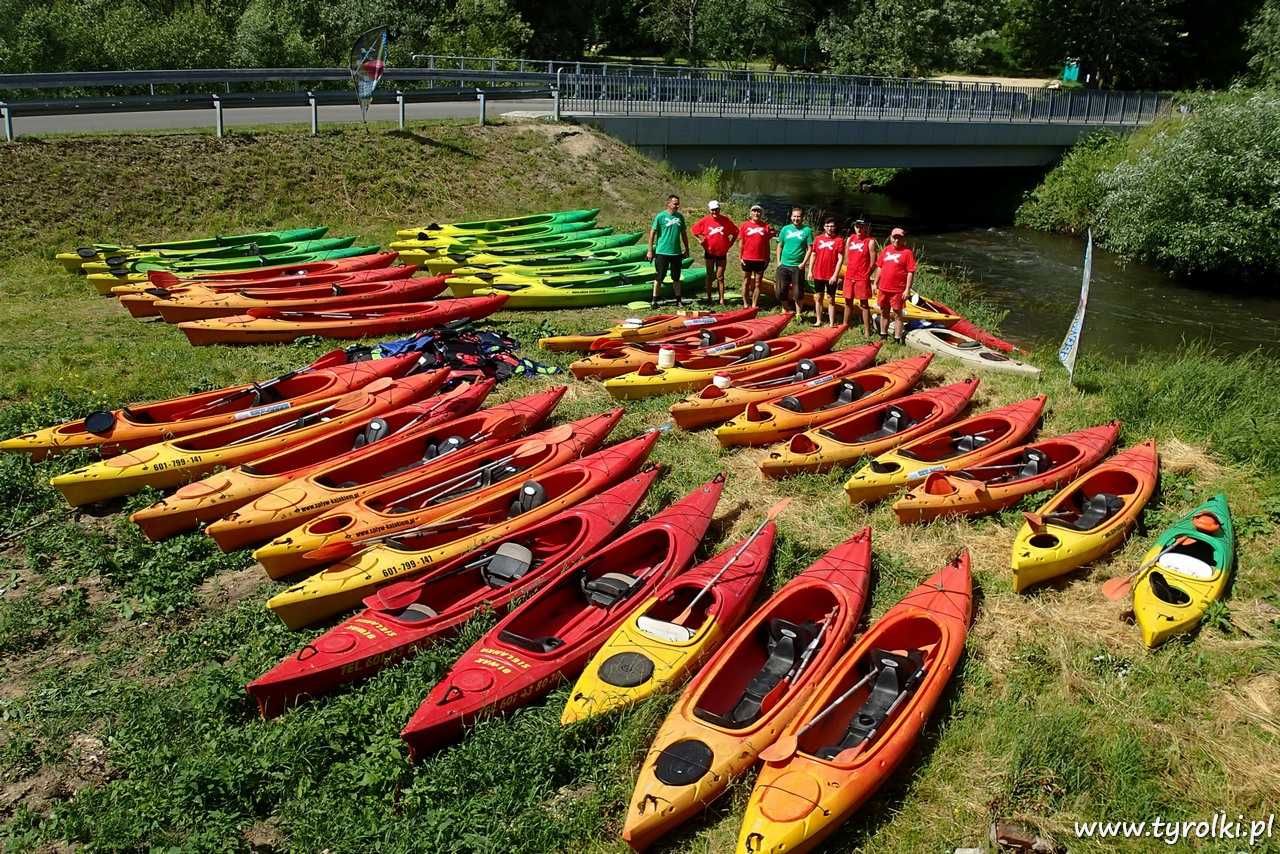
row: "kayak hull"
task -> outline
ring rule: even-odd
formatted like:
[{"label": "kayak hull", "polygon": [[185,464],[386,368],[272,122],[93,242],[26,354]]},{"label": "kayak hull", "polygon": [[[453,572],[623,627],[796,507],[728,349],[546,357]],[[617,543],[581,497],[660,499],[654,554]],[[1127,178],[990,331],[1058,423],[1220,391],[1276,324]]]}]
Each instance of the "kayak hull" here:
[{"label": "kayak hull", "polygon": [[742,345],[776,337],[791,322],[792,314],[780,314],[703,330],[699,333],[677,336],[651,343],[639,343],[596,349],[589,355],[572,363],[569,368],[577,379],[595,378],[603,380],[638,370],[644,364],[658,364],[660,348],[670,347],[679,358],[700,355],[713,355]]},{"label": "kayak hull", "polygon": [[687,314],[675,314],[655,315],[640,319],[635,324],[621,323],[597,334],[553,336],[539,339],[538,346],[553,352],[586,352],[598,343],[622,344],[647,342],[690,331],[745,321],[756,317],[758,310],[753,307],[716,313],[691,312]]},{"label": "kayak hull", "polygon": [[910,347],[959,361],[976,369],[1038,378],[1042,371],[1034,366],[1012,358],[1000,351],[985,345],[979,341],[952,329],[929,327],[906,332],[906,344]]},{"label": "kayak hull", "polygon": [[[176,295],[177,299],[156,300],[153,307],[164,321],[171,324],[217,317],[231,317],[244,314],[255,308],[271,308],[311,312],[337,310],[354,307],[426,301],[440,295],[446,288],[445,281],[439,277],[336,285],[320,289],[310,287],[270,290],[245,291],[224,294],[184,292]],[[315,296],[319,290],[327,291],[329,295]],[[342,292],[335,296],[332,288]]]}]

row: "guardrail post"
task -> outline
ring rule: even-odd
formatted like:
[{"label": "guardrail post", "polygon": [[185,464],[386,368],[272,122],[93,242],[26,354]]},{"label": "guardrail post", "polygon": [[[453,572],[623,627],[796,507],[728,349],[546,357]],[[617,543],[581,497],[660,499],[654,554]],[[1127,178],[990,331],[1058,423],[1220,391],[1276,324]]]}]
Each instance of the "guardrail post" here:
[{"label": "guardrail post", "polygon": [[553,121],[557,122],[557,123],[561,121],[561,98],[560,89],[557,87],[552,90],[553,106]]},{"label": "guardrail post", "polygon": [[397,90],[396,95],[396,99],[398,111],[398,126],[401,131],[406,130],[406,112],[405,97],[402,91]]},{"label": "guardrail post", "polygon": [[313,136],[318,134],[318,111],[317,100],[312,90],[307,92],[308,103],[310,110],[310,132]]},{"label": "guardrail post", "polygon": [[479,120],[478,122],[480,126],[485,126],[486,122],[486,95],[484,91],[480,89],[476,89],[479,106]]},{"label": "guardrail post", "polygon": [[212,98],[215,114],[215,132],[216,138],[222,138],[224,134],[224,128],[223,109],[220,96],[213,94]]},{"label": "guardrail post", "polygon": [[13,142],[15,137],[13,126],[11,109],[7,104],[0,102],[0,117],[3,121],[5,137],[6,142]]}]

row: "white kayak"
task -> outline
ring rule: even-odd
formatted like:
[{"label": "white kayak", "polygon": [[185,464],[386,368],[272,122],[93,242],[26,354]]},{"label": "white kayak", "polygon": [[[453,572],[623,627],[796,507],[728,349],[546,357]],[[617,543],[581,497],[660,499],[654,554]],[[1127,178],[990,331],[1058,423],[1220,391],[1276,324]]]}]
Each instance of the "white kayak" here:
[{"label": "white kayak", "polygon": [[1012,358],[1001,352],[993,349],[972,338],[949,329],[937,327],[928,327],[909,331],[906,335],[906,342],[908,346],[965,362],[989,370],[1038,377],[1041,372],[1040,368]]}]

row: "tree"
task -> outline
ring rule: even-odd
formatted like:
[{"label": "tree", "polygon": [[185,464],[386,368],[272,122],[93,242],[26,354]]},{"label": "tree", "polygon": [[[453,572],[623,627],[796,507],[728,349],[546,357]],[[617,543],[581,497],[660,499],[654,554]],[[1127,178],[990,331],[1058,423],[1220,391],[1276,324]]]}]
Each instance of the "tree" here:
[{"label": "tree", "polygon": [[975,67],[986,51],[987,44],[997,36],[1001,9],[998,4],[976,0],[854,0],[841,11],[833,13],[823,24],[818,33],[818,40],[833,69],[846,73],[898,76],[916,76],[939,70],[968,70]]},{"label": "tree", "polygon": [[1084,73],[1099,87],[1118,88],[1159,87],[1164,81],[1166,71],[1174,55],[1179,23],[1176,13],[1176,0],[1011,0],[1007,30],[1017,56],[1025,66],[1048,72],[1057,71],[1068,57],[1079,58]]},{"label": "tree", "polygon": [[1266,0],[1256,16],[1247,27],[1248,36],[1247,47],[1250,57],[1248,62],[1249,68],[1257,82],[1273,87],[1280,86],[1280,0]]}]

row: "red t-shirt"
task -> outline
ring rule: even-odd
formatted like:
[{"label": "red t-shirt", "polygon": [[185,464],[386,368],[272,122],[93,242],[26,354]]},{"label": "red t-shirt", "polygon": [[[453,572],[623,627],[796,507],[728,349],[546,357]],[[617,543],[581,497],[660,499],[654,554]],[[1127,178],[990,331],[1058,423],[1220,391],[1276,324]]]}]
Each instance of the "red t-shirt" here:
[{"label": "red t-shirt", "polygon": [[770,239],[776,235],[774,229],[767,223],[748,220],[739,226],[741,260],[746,261],[769,261]]},{"label": "red t-shirt", "polygon": [[817,236],[813,244],[813,254],[812,277],[815,281],[829,281],[836,273],[839,268],[843,249],[843,239],[837,235],[828,236],[824,233]]},{"label": "red t-shirt", "polygon": [[912,251],[908,248],[896,249],[890,246],[881,251],[875,265],[881,270],[877,285],[878,290],[889,293],[900,293],[906,290],[907,274],[916,272],[917,264]]},{"label": "red t-shirt", "polygon": [[869,234],[864,236],[855,233],[846,240],[846,267],[845,278],[850,282],[869,279],[873,260],[871,255],[873,239]]},{"label": "red t-shirt", "polygon": [[733,237],[738,235],[739,229],[730,219],[720,214],[708,214],[696,222],[691,229],[694,236],[700,238],[707,256],[724,257],[727,253]]}]

